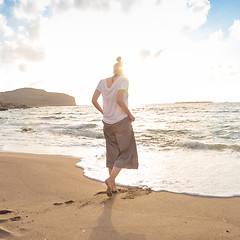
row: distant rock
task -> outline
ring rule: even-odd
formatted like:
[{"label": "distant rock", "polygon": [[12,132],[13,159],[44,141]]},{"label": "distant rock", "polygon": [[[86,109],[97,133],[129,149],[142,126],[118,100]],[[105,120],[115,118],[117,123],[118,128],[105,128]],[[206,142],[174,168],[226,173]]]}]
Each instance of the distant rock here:
[{"label": "distant rock", "polygon": [[214,103],[211,101],[197,101],[195,102],[177,102],[174,104],[189,104],[202,103]]},{"label": "distant rock", "polygon": [[44,90],[31,88],[20,88],[22,89],[17,89],[12,91],[0,92],[0,111],[3,111],[12,108],[25,108],[34,107],[55,106],[76,106],[75,98],[66,94],[62,93],[48,92]]},{"label": "distant rock", "polygon": [[34,130],[32,127],[23,127],[21,128],[22,132],[26,132]]}]

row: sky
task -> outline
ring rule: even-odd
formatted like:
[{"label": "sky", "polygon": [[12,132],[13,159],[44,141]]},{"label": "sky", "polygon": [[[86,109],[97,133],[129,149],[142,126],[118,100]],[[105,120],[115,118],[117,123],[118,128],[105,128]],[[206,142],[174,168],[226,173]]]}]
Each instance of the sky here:
[{"label": "sky", "polygon": [[26,87],[37,88],[52,92],[62,92],[75,97],[77,104],[91,104],[91,97],[99,81],[112,75],[113,66],[116,62],[116,57],[121,56],[124,63],[124,71],[129,80],[129,101],[134,105],[145,103],[166,103],[190,101],[240,102],[239,86],[240,85],[240,0],[234,0],[68,0],[0,0],[0,92]]}]

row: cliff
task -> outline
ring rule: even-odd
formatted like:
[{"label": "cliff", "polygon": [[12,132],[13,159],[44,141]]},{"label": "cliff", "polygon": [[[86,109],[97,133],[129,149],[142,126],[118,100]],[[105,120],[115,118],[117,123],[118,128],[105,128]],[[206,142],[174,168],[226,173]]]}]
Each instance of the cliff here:
[{"label": "cliff", "polygon": [[20,88],[22,89],[17,89],[12,91],[2,92],[0,92],[0,107],[3,110],[10,108],[34,107],[53,106],[74,106],[76,105],[75,100],[75,98],[66,94],[60,93],[50,92],[46,92],[45,90],[30,88]]}]

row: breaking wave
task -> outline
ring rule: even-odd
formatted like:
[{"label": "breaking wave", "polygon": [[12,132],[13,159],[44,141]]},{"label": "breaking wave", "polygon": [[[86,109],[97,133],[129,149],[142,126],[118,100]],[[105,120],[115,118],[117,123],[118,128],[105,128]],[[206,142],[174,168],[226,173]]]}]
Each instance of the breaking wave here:
[{"label": "breaking wave", "polygon": [[198,150],[210,150],[221,151],[230,150],[238,152],[240,152],[240,145],[234,144],[235,145],[217,144],[213,144],[203,143],[195,141],[179,141],[181,142],[177,142],[176,145],[178,147],[193,149]]}]

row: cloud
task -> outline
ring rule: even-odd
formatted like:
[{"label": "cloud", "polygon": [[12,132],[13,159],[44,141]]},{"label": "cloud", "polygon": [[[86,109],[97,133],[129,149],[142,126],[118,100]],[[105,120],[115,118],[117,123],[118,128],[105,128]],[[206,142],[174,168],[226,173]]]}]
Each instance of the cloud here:
[{"label": "cloud", "polygon": [[162,1],[163,0],[156,0],[156,5],[160,4]]},{"label": "cloud", "polygon": [[183,31],[197,29],[197,28],[205,23],[207,19],[207,15],[211,7],[210,4],[209,0],[188,0],[186,5],[185,20],[185,26],[183,26]]},{"label": "cloud", "polygon": [[154,56],[156,58],[157,58],[167,49],[165,48],[166,49],[161,49],[156,52]]},{"label": "cloud", "polygon": [[121,3],[122,7],[122,11],[125,12],[129,12],[132,7],[137,3],[140,1],[137,0],[116,0]]},{"label": "cloud", "polygon": [[9,63],[13,62],[13,63],[18,60],[31,61],[40,61],[44,60],[45,54],[45,53],[44,49],[40,48],[41,47],[34,46],[24,43],[20,42],[17,44],[13,42],[7,42],[2,48],[2,58],[3,62]]},{"label": "cloud", "polygon": [[[0,52],[3,63],[22,63],[18,67],[19,71],[24,72],[27,70],[25,63],[20,62],[34,62],[43,61],[45,57],[45,49],[37,42],[40,38],[40,33],[42,22],[44,22],[45,18],[39,15],[38,17],[32,18],[28,18],[24,25],[19,25],[14,33],[12,29],[1,28],[1,23],[0,26],[0,33],[1,29],[5,29],[5,36],[10,36],[15,35],[12,39],[7,41],[3,41],[1,47],[1,52]],[[29,9],[34,8],[30,3]],[[7,35],[7,29],[10,33]],[[28,4],[27,0],[24,4]],[[0,17],[1,20],[1,14]]]},{"label": "cloud", "polygon": [[64,12],[68,11],[72,9],[85,10],[91,10],[89,9],[98,10],[108,10],[110,7],[110,0],[50,0],[50,3],[48,7],[50,7],[53,11],[54,13],[58,13],[60,14]]},{"label": "cloud", "polygon": [[[139,52],[141,57],[141,58],[146,59],[150,57],[151,57],[152,53],[152,51],[147,49],[143,49]],[[156,60],[166,49],[166,48],[163,49],[161,49],[157,51],[156,52],[153,56]]]},{"label": "cloud", "polygon": [[13,32],[12,28],[7,25],[7,20],[5,16],[1,14],[0,15],[0,34],[1,34],[5,37],[9,37],[14,35],[14,30]]},{"label": "cloud", "polygon": [[0,5],[3,5],[4,4],[4,0],[0,0]]},{"label": "cloud", "polygon": [[105,11],[110,10],[112,6],[118,4],[121,6],[121,10],[124,12],[128,13],[132,7],[140,1],[136,0],[68,0],[70,1],[62,0],[51,0],[51,4],[50,5],[55,11],[59,11],[61,12],[66,11],[72,9],[87,10],[92,9],[90,10]]},{"label": "cloud", "polygon": [[221,29],[210,34],[208,39],[200,41],[198,46],[199,52],[195,53],[196,57],[197,56],[205,55],[205,62],[209,69],[210,79],[216,81],[220,80],[224,82],[224,81],[228,81],[235,80],[239,79],[240,63],[239,53],[240,51],[240,40],[239,36],[240,30],[239,20],[235,20],[232,25],[229,29],[229,34],[224,34]]},{"label": "cloud", "polygon": [[144,59],[148,58],[151,54],[151,51],[146,49],[144,49],[140,51],[140,56]]},{"label": "cloud", "polygon": [[69,1],[63,0],[51,0],[50,6],[55,13],[57,12],[55,11],[59,12],[63,12],[68,10],[73,7],[74,3],[74,0],[67,0]]},{"label": "cloud", "polygon": [[26,19],[28,20],[37,18],[37,17],[43,13],[50,2],[50,0],[33,1],[31,0],[19,0],[17,3],[16,7],[14,9],[14,16],[18,19]]},{"label": "cloud", "polygon": [[84,9],[93,8],[91,9],[101,10],[105,10],[109,9],[110,5],[110,1],[108,0],[74,0],[74,6],[78,8]]},{"label": "cloud", "polygon": [[233,25],[229,28],[229,34],[231,38],[232,36],[232,38],[240,40],[240,20],[234,20],[234,21]]},{"label": "cloud", "polygon": [[188,0],[187,4],[191,10],[195,13],[200,13],[198,12],[206,14],[209,11],[210,7],[210,2],[207,0]]},{"label": "cloud", "polygon": [[[2,54],[4,61],[14,61],[14,59],[22,59],[26,61],[42,61],[45,55],[45,51],[51,51],[50,47],[56,49],[58,49],[54,46],[65,46],[69,40],[78,39],[78,44],[75,49],[81,49],[81,46],[91,44],[100,48],[106,48],[107,45],[118,49],[130,45],[134,45],[141,58],[145,59],[149,57],[158,58],[171,41],[175,41],[181,32],[178,30],[185,27],[190,30],[204,23],[210,5],[208,0],[188,0],[186,6],[186,0],[176,0],[171,2],[152,0],[147,1],[129,0],[44,0],[40,1],[24,0],[19,0],[14,10],[15,16],[26,20],[26,24],[20,28],[17,34],[19,39],[14,42],[3,44],[2,50]],[[42,15],[47,8],[51,8],[53,15],[46,20]],[[116,34],[119,36],[112,42],[112,36]],[[84,10],[84,13],[79,14],[78,10]],[[104,39],[100,36],[104,33]],[[185,25],[186,22],[191,24]],[[161,45],[162,49],[158,50]],[[56,10],[61,10],[57,13]]]},{"label": "cloud", "polygon": [[40,35],[41,25],[44,20],[43,17],[39,16],[39,17],[31,21],[26,27],[26,28],[28,32],[28,36],[30,41],[32,41],[36,40],[40,38]]},{"label": "cloud", "polygon": [[210,34],[209,39],[213,41],[216,41],[223,40],[223,38],[224,38],[222,29],[219,29],[219,30]]}]

